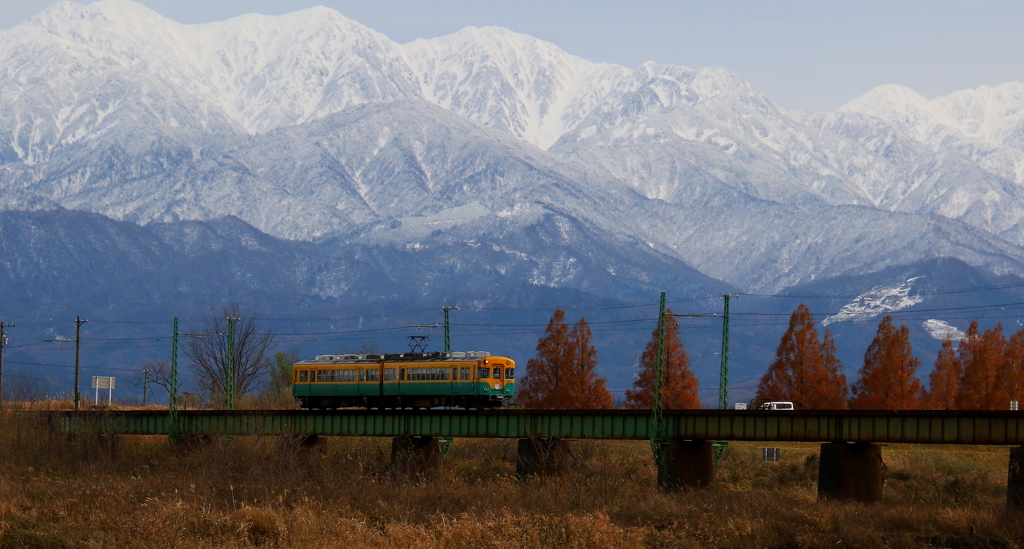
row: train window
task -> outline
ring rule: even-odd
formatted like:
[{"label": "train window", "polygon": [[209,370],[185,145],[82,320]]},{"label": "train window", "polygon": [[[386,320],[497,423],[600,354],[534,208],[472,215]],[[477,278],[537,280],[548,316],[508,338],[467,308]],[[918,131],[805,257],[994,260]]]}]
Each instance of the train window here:
[{"label": "train window", "polygon": [[308,378],[308,371],[304,370],[303,370],[299,372],[299,381],[304,383],[307,382]]},{"label": "train window", "polygon": [[462,380],[469,381],[471,378],[471,368],[466,367],[461,369],[462,376]]},{"label": "train window", "polygon": [[365,381],[375,382],[379,381],[379,370],[375,369],[366,369],[365,372]]},{"label": "train window", "polygon": [[489,379],[490,377],[490,368],[486,367],[482,367],[478,368],[478,378],[481,379]]},{"label": "train window", "polygon": [[454,381],[459,379],[459,369],[455,367],[451,367],[451,379]]},{"label": "train window", "polygon": [[399,371],[399,379],[400,381],[404,381],[405,379],[405,368],[400,368]]},{"label": "train window", "polygon": [[505,378],[506,380],[510,380],[514,379],[514,368],[506,368],[505,371]]},{"label": "train window", "polygon": [[361,382],[365,381],[365,374],[364,370],[361,369],[357,372],[359,372],[358,376],[358,380]]},{"label": "train window", "polygon": [[395,368],[385,368],[384,371],[384,381],[396,381],[396,373]]}]

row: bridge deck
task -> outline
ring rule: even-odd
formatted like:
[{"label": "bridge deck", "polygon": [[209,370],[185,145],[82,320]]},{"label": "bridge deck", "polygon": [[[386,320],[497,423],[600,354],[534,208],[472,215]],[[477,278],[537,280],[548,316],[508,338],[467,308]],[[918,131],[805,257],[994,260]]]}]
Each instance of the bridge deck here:
[{"label": "bridge deck", "polygon": [[[100,433],[130,435],[236,435],[413,436],[507,438],[550,437],[589,439],[645,440],[650,438],[650,412],[646,410],[400,410],[276,411],[250,410],[242,411],[206,410],[180,412],[175,427],[166,411],[130,411],[44,412],[57,428],[72,433]],[[912,443],[1024,445],[1024,411],[774,411],[690,410],[664,412],[668,438],[701,440]]]}]

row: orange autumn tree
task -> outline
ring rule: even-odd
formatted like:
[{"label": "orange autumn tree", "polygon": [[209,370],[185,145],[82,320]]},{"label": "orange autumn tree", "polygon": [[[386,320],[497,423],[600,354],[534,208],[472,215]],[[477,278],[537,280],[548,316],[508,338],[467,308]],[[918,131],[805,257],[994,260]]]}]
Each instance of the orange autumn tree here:
[{"label": "orange autumn tree", "polygon": [[815,410],[822,409],[845,409],[846,379],[842,372],[842,366],[835,354],[835,348],[830,332],[826,332],[827,342],[827,352],[823,352],[822,342],[818,338],[812,314],[805,304],[800,304],[791,316],[788,329],[782,337],[774,360],[760,381],[755,399],[766,401],[793,401],[798,408]]},{"label": "orange autumn tree", "polygon": [[526,408],[568,409],[612,408],[612,396],[605,387],[605,379],[597,376],[594,370],[597,364],[596,350],[590,342],[592,334],[585,319],[580,319],[570,331],[565,321],[565,312],[557,307],[546,329],[546,335],[539,340],[537,347],[537,357],[528,361],[524,378],[518,384],[518,401]]},{"label": "orange autumn tree", "polygon": [[1007,343],[1000,324],[979,335],[978,324],[975,320],[970,325],[967,333],[958,346],[959,358],[963,368],[960,386],[956,404],[958,409],[969,410],[1002,409],[1008,406],[1007,392],[1000,386],[1006,381],[1002,374],[1005,374],[1004,361]]},{"label": "orange autumn tree", "polygon": [[962,365],[953,348],[951,336],[947,334],[936,360],[935,367],[929,378],[929,389],[921,400],[921,408],[935,410],[955,410],[960,387],[960,378],[963,370]]},{"label": "orange autumn tree", "polygon": [[1019,402],[1024,401],[1024,328],[1010,336],[1004,352],[1004,370],[1006,394],[1002,396],[1007,401],[1015,400]]},{"label": "orange autumn tree", "polygon": [[908,326],[893,327],[891,315],[886,315],[881,322],[875,336],[865,354],[864,366],[860,370],[860,378],[853,386],[849,405],[851,409],[867,410],[871,409],[900,410],[918,409],[920,402],[920,397],[923,390],[916,373],[921,363],[912,353]]},{"label": "orange autumn tree", "polygon": [[830,330],[826,328],[822,342],[822,360],[825,371],[827,375],[827,385],[830,392],[828,399],[839,403],[835,408],[846,408],[845,404],[847,400],[848,387],[846,378],[843,372],[843,366],[837,354],[833,336]]},{"label": "orange autumn tree", "polygon": [[[687,353],[680,339],[680,327],[670,308],[665,312],[664,365],[664,385],[662,389],[662,404],[664,409],[699,409],[701,405],[698,393],[698,381],[690,370]],[[631,408],[649,408],[653,407],[654,377],[657,355],[658,331],[656,327],[640,359],[641,368],[638,379],[634,381],[633,389],[625,392],[627,406]]]}]

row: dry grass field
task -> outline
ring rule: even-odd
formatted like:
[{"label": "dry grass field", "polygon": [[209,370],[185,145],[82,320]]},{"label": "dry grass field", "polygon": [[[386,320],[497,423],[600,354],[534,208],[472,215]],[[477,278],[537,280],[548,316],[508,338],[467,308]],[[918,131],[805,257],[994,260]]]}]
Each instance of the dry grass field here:
[{"label": "dry grass field", "polygon": [[310,450],[296,441],[267,437],[237,437],[192,447],[169,444],[165,437],[124,437],[118,440],[66,439],[20,413],[0,415],[0,548],[292,547],[297,548],[494,548],[559,547],[592,549],[620,547],[1017,547],[1024,538],[1024,520],[1005,513],[1006,447],[886,446],[885,500],[875,505],[816,501],[817,444],[782,444],[782,462],[762,464],[759,444],[732,443],[712,489],[663,495],[655,487],[656,469],[648,446],[641,442],[576,441],[573,445],[574,464],[563,477],[517,481],[514,476],[515,440],[456,440],[440,477],[426,482],[412,482],[390,473],[390,439],[332,439]]}]

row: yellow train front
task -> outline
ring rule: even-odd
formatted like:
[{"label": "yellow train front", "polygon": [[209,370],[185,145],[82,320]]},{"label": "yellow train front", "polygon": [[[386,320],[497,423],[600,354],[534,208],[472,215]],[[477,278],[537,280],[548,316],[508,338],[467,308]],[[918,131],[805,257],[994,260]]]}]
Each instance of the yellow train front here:
[{"label": "yellow train front", "polygon": [[386,408],[422,408],[441,407],[492,408],[504,406],[514,395],[515,362],[506,357],[492,356],[485,351],[472,352],[345,355],[319,355],[315,360],[296,362],[293,369],[293,396],[299,400],[303,409],[330,409],[346,407]]}]

